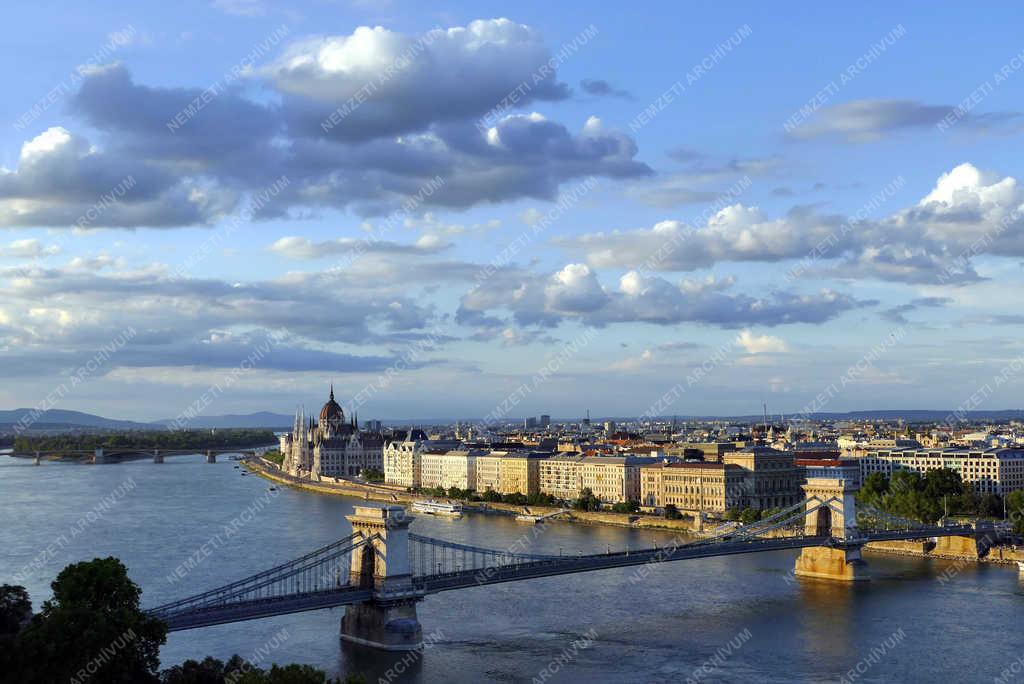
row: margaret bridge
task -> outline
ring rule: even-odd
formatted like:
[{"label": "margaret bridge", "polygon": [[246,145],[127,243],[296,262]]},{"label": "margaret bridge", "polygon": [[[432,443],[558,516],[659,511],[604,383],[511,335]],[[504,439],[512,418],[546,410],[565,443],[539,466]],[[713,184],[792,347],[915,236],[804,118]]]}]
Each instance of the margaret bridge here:
[{"label": "margaret bridge", "polygon": [[415,605],[430,594],[492,584],[634,566],[649,566],[666,562],[800,548],[794,573],[800,576],[852,582],[869,578],[860,552],[865,543],[962,537],[974,542],[980,554],[998,541],[994,527],[982,523],[934,526],[895,517],[854,503],[855,484],[841,479],[811,479],[804,486],[806,500],[753,524],[734,529],[722,529],[708,538],[654,548],[574,556],[527,554],[477,547],[414,534],[408,529],[413,519],[402,506],[358,507],[347,518],[353,527],[350,535],[301,557],[221,587],[150,609],[149,613],[167,623],[170,632],[346,605],[340,636],[348,641],[386,650],[413,650],[422,646],[422,632]]}]

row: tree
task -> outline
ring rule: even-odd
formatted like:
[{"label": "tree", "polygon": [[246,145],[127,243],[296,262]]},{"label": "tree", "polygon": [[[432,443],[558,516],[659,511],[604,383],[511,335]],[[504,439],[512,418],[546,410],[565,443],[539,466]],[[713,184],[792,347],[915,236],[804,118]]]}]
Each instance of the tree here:
[{"label": "tree", "polygon": [[987,493],[981,496],[978,509],[978,515],[985,517],[1001,517],[1003,512],[1003,501],[998,495],[991,493]]},{"label": "tree", "polygon": [[682,518],[683,516],[679,511],[675,504],[667,504],[665,507],[664,514],[665,518],[671,520],[677,520]]},{"label": "tree", "polygon": [[502,501],[502,495],[497,491],[488,489],[483,493],[482,497],[484,501],[494,503]]},{"label": "tree", "polygon": [[636,513],[639,509],[639,502],[630,500],[625,502],[618,502],[612,505],[613,512],[625,514]]},{"label": "tree", "polygon": [[128,578],[126,567],[116,558],[111,557],[68,565],[51,585],[53,598],[43,603],[41,611],[19,635],[16,642],[19,682],[83,681],[87,677],[93,681],[117,683],[156,682],[160,646],[166,641],[166,624],[142,612],[139,607],[140,588]]},{"label": "tree", "polygon": [[30,597],[24,587],[4,584],[0,588],[0,638],[16,635],[31,617],[32,613]]},{"label": "tree", "polygon": [[876,506],[881,503],[889,492],[889,480],[883,473],[877,472],[868,473],[857,494],[857,499],[862,502]]},{"label": "tree", "polygon": [[948,468],[941,468],[928,471],[924,478],[924,492],[931,498],[935,500],[941,500],[945,497],[951,498],[961,496],[964,490],[963,482],[959,473]]},{"label": "tree", "polygon": [[593,511],[600,510],[601,504],[600,500],[595,496],[590,488],[582,489],[578,498],[574,504],[574,509],[585,511]]},{"label": "tree", "polygon": [[742,523],[747,524],[755,522],[760,519],[760,510],[748,507],[742,510],[739,515],[739,519]]},{"label": "tree", "polygon": [[1006,495],[1006,506],[1009,517],[1012,522],[1014,534],[1024,534],[1024,490],[1016,490]]}]

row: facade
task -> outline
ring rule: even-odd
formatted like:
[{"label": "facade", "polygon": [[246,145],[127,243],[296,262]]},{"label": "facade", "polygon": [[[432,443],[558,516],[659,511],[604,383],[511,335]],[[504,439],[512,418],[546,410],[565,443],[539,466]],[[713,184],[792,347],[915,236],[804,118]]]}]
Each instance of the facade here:
[{"label": "facade", "polygon": [[316,422],[311,417],[307,423],[303,412],[297,412],[292,432],[280,437],[280,446],[283,456],[282,469],[293,475],[317,480],[322,477],[343,478],[355,477],[367,469],[383,470],[383,439],[380,433],[359,430],[357,420],[346,421],[343,410],[334,399],[333,386],[329,398],[322,408]]},{"label": "facade", "polygon": [[512,494],[519,493],[529,496],[539,493],[539,470],[542,459],[529,454],[509,454],[500,458],[499,481],[499,491],[503,494]]},{"label": "facade", "polygon": [[388,443],[385,447],[383,453],[383,459],[385,483],[412,488],[421,488],[421,467],[422,441],[397,441]]},{"label": "facade", "polygon": [[421,457],[421,487],[440,487],[446,489],[453,487],[461,489],[475,489],[477,485],[476,459],[486,452],[466,449],[449,450],[431,449],[424,452]]},{"label": "facade", "polygon": [[803,500],[800,486],[803,481],[803,473],[797,466],[792,454],[764,447],[754,447],[739,451],[723,452],[724,462],[656,463],[640,468],[641,506],[658,509],[673,503],[679,510],[695,513],[704,512],[720,514],[731,508],[753,508],[762,510],[789,506]]},{"label": "facade", "polygon": [[763,510],[790,506],[803,500],[803,493],[801,489],[803,478],[800,470],[796,467],[794,454],[766,447],[752,447],[739,451],[728,452],[723,455],[723,463],[741,466],[745,472],[745,493],[741,507]]},{"label": "facade", "polygon": [[493,491],[500,492],[500,466],[503,454],[498,452],[491,452],[477,457],[476,462],[476,492],[481,493],[488,491]]},{"label": "facade", "polygon": [[549,494],[557,499],[567,501],[577,499],[582,488],[582,463],[584,457],[576,455],[561,455],[541,460],[538,465],[539,489],[541,493]]},{"label": "facade", "polygon": [[970,483],[978,494],[989,493],[1003,495],[1018,489],[1024,489],[1024,449],[1012,448],[969,449],[964,448],[935,449],[875,450],[859,459],[862,478],[873,472],[880,472],[889,477],[897,470],[909,470],[923,475],[930,470],[944,468],[958,472],[964,482]]},{"label": "facade", "polygon": [[641,467],[641,503],[644,507],[661,508],[673,503],[680,511],[696,513],[704,512],[723,513],[730,508],[743,508],[746,475],[743,468],[735,464],[690,462],[665,464],[661,463]]},{"label": "facade", "polygon": [[581,474],[581,489],[590,489],[596,497],[604,503],[614,503],[632,501],[640,501],[640,466],[654,463],[657,459],[631,456],[595,456],[583,458]]},{"label": "facade", "polygon": [[734,442],[684,442],[671,445],[665,449],[665,454],[684,458],[697,457],[702,457],[704,461],[713,462],[721,462],[725,453],[735,451],[740,447]]}]

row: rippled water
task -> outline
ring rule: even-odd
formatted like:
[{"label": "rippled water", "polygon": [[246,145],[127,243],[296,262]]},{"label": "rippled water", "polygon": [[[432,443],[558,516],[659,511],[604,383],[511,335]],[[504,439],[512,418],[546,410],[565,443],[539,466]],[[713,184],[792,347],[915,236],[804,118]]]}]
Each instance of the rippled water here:
[{"label": "rippled water", "polygon": [[[1024,593],[1016,567],[965,564],[948,583],[938,579],[954,562],[868,555],[873,581],[859,586],[790,578],[795,552],[774,553],[670,563],[654,568],[641,583],[631,582],[635,569],[611,570],[449,592],[429,597],[418,608],[425,635],[437,641],[395,681],[438,682],[529,682],[544,672],[549,682],[616,682],[733,681],[806,682],[837,681],[853,669],[856,682],[926,681],[991,682],[1024,655]],[[169,458],[162,466],[143,461],[97,466],[31,462],[0,456],[0,582],[8,582],[37,558],[43,561],[24,581],[37,607],[56,573],[69,562],[107,555],[120,556],[144,591],[143,604],[152,605],[217,586],[300,555],[351,532],[344,517],[357,501],[284,488],[270,494],[266,480],[242,473],[226,460],[211,465],[198,456]],[[170,634],[161,656],[164,667],[189,658],[247,656],[276,643],[268,661],[311,663],[332,673],[363,672],[373,683],[401,658],[341,644],[337,634],[342,608]],[[596,552],[668,541],[672,534],[562,523],[551,525],[532,544],[540,553]],[[456,521],[419,516],[412,526],[414,532],[494,548],[508,548],[529,529],[507,518],[472,516]],[[172,570],[247,508],[264,506],[180,581],[173,581]],[[97,518],[95,507],[105,496],[114,503]],[[596,636],[587,648],[571,647],[587,633]],[[1009,682],[1024,682],[1024,675],[1011,671]]]}]

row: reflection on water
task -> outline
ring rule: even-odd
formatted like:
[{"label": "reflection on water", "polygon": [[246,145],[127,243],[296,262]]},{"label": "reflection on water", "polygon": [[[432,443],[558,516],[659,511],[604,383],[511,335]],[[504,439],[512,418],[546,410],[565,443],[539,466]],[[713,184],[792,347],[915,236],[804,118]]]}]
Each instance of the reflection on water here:
[{"label": "reflection on water", "polygon": [[[898,629],[904,629],[907,637],[860,681],[990,681],[1024,651],[1019,625],[1024,607],[1024,592],[1016,567],[965,565],[947,582],[938,581],[951,562],[865,554],[873,581],[855,586],[791,577],[796,552],[775,552],[660,564],[638,580],[635,569],[626,568],[453,591],[431,596],[418,606],[425,635],[438,634],[438,644],[412,660],[339,642],[340,608],[171,634],[160,656],[165,666],[190,658],[251,656],[278,634],[288,634],[268,657],[272,661],[310,663],[333,673],[362,672],[373,682],[397,665],[405,670],[395,681],[436,682],[529,682],[585,633],[595,630],[594,644],[575,653],[549,681],[601,683],[628,681],[658,682],[701,681],[833,682]],[[143,604],[152,605],[220,585],[292,558],[349,534],[345,517],[359,501],[283,488],[268,497],[268,482],[252,475],[243,477],[229,460],[210,465],[197,456],[168,458],[161,466],[144,460],[100,467],[0,458],[0,581],[8,581],[62,535],[67,539],[24,582],[38,607],[56,573],[67,563],[111,554],[122,558],[143,590]],[[509,548],[523,538],[536,553],[590,553],[668,543],[674,533],[559,523],[546,524],[540,532],[506,517],[471,515],[459,521],[419,515],[411,528],[417,533],[497,549]],[[175,579],[173,570],[261,498],[266,504],[182,578]],[[133,490],[72,538],[70,531],[97,503],[130,478]],[[746,629],[752,636],[707,674],[699,669]]]}]

